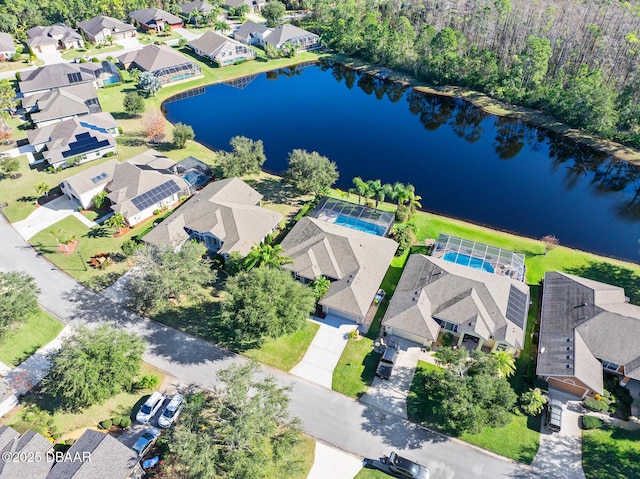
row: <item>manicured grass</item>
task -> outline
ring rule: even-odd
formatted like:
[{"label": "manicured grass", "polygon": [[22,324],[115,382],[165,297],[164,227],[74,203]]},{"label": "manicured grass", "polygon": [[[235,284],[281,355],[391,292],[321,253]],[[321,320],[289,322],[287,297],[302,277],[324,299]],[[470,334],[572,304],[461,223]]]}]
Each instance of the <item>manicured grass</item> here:
[{"label": "manicured grass", "polygon": [[380,354],[373,351],[373,340],[367,337],[363,337],[358,340],[349,340],[333,373],[332,389],[343,394],[354,398],[358,398],[365,394],[373,381]]},{"label": "manicured grass", "polygon": [[14,367],[21,363],[41,347],[47,344],[54,339],[64,329],[64,324],[44,311],[40,309],[36,314],[32,315],[26,322],[20,324],[14,329],[7,333],[0,343],[0,361],[9,366]]},{"label": "manicured grass", "polygon": [[582,454],[583,469],[587,479],[599,479],[603,478],[614,479],[624,479],[640,477],[640,463],[638,459],[640,455],[640,431],[628,431],[618,428],[608,427],[603,429],[583,431],[582,436],[583,449]]},{"label": "manicured grass", "polygon": [[[133,393],[122,392],[99,405],[95,405],[77,413],[55,411],[57,403],[55,399],[41,393],[36,393],[26,396],[23,401],[24,404],[35,403],[38,407],[51,413],[56,412],[53,416],[54,423],[62,439],[77,429],[97,426],[99,422],[118,416],[128,416],[134,418],[134,410],[142,403],[141,399],[152,391],[141,391]],[[30,424],[23,421],[23,410],[21,410],[7,421],[7,425],[16,426],[20,433],[25,429],[29,429]],[[139,375],[154,374],[158,376],[161,384],[164,380],[164,373],[143,363]]]},{"label": "manicured grass", "polygon": [[145,44],[149,44],[155,41],[166,42],[170,40],[182,38],[180,34],[174,31],[158,34],[142,33],[138,32],[137,37],[140,43]]},{"label": "manicured grass", "polygon": [[[122,236],[113,238],[113,230],[105,226],[99,226],[89,229],[74,216],[70,216],[33,236],[29,242],[40,252],[55,265],[72,276],[77,280],[95,289],[101,289],[111,284],[131,266],[127,260],[120,261],[103,270],[91,267],[88,263],[91,257],[99,253],[122,253],[121,245],[141,232],[154,221],[154,217],[149,219]],[[51,233],[60,229],[64,238],[75,236],[79,242],[76,251],[68,255],[58,250],[55,238]]]},{"label": "manicured grass", "polygon": [[280,458],[279,465],[271,463],[271,467],[266,471],[264,479],[306,479],[313,465],[315,457],[315,440],[306,435],[302,435],[300,440],[295,443],[291,448],[283,452],[283,456]]},{"label": "manicured grass", "polygon": [[305,328],[300,331],[290,334],[284,335],[276,339],[270,339],[264,342],[260,348],[244,351],[243,354],[258,361],[285,371],[288,371],[301,361],[319,328],[319,324],[307,321]]},{"label": "manicured grass", "polygon": [[[539,436],[540,422],[539,418],[531,418],[521,415],[512,414],[511,422],[507,426],[500,428],[486,428],[478,434],[461,434],[460,439],[529,465],[532,461],[539,447]],[[424,377],[427,372],[440,370],[440,367],[423,361],[419,361],[407,400],[407,410],[409,419],[422,424],[436,430],[440,429],[438,422],[439,402],[430,398],[424,388]]]},{"label": "manicured grass", "polygon": [[381,471],[375,469],[371,469],[363,468],[353,479],[387,479],[393,477]]},{"label": "manicured grass", "polygon": [[72,60],[79,57],[86,56],[92,57],[96,55],[101,54],[120,51],[124,49],[123,45],[114,44],[110,46],[106,46],[102,48],[89,48],[73,49],[69,50],[62,54],[62,58],[66,60]]}]

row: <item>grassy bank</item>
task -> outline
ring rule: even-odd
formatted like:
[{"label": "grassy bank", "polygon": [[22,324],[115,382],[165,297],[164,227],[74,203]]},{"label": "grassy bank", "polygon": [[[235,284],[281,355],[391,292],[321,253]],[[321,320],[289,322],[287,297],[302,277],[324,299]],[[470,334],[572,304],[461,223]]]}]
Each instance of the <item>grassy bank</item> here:
[{"label": "grassy bank", "polygon": [[640,464],[637,460],[640,456],[640,431],[629,431],[612,427],[606,427],[602,429],[583,431],[583,450],[582,457],[584,473],[587,479],[599,479],[603,478],[614,479],[624,479],[640,477]]},{"label": "grassy bank", "polygon": [[41,347],[47,344],[58,336],[64,327],[64,324],[44,311],[40,309],[36,314],[32,315],[27,321],[18,325],[7,333],[0,342],[0,361],[9,366],[14,367],[18,365],[30,356]]}]

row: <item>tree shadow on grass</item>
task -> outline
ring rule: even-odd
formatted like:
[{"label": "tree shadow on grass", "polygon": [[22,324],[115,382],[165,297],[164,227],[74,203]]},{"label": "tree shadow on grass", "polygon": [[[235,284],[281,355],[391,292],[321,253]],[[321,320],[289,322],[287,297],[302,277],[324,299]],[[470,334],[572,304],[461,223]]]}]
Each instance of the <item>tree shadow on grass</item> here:
[{"label": "tree shadow on grass", "polygon": [[312,198],[309,196],[301,195],[294,190],[292,186],[284,184],[279,178],[267,177],[262,177],[255,179],[248,179],[246,182],[264,196],[262,200],[272,203],[287,204],[295,208],[300,208]]},{"label": "tree shadow on grass", "polygon": [[36,196],[26,196],[26,195],[17,199],[18,202],[30,203],[34,202],[39,198]]},{"label": "tree shadow on grass", "polygon": [[587,265],[580,266],[569,269],[565,272],[601,282],[618,286],[624,288],[626,295],[630,298],[632,303],[640,305],[640,276],[633,271],[627,268],[609,263],[592,261],[589,261]]},{"label": "tree shadow on grass", "polygon": [[147,144],[141,133],[137,132],[138,133],[128,133],[122,136],[117,137],[117,143],[127,147],[137,147],[144,146]]},{"label": "tree shadow on grass", "polygon": [[111,229],[107,227],[103,226],[98,226],[93,228],[92,228],[86,233],[86,237],[95,239],[96,238],[105,238],[111,236]]}]

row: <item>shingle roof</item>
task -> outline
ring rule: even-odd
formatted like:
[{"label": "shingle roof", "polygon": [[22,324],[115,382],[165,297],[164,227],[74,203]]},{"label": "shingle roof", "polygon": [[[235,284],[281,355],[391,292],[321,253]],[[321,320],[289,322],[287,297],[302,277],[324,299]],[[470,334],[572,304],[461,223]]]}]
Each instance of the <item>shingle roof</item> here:
[{"label": "shingle roof", "polygon": [[302,36],[312,35],[317,36],[311,32],[290,24],[284,24],[275,28],[264,37],[265,42],[273,45],[278,48],[287,42]]},{"label": "shingle roof", "polygon": [[105,162],[85,170],[70,177],[65,180],[79,196],[96,188],[96,187],[103,186],[110,182],[113,178],[113,174],[118,161],[114,159],[112,159]]},{"label": "shingle roof", "polygon": [[476,334],[486,340],[503,341],[517,348],[523,347],[526,316],[526,309],[523,317],[511,316],[511,312],[507,313],[510,301],[528,298],[529,291],[527,286],[520,282],[507,277],[492,274],[432,257],[415,254],[410,256],[381,324],[414,334],[429,340],[437,340],[440,327],[434,318],[460,325],[458,332],[467,332]]},{"label": "shingle roof", "polygon": [[[6,443],[1,452],[22,453],[27,457],[34,458],[33,462],[7,461],[0,461],[0,479],[12,479],[16,478],[25,479],[45,479],[51,467],[51,462],[47,461],[47,454],[53,447],[52,443],[41,435],[34,431],[29,430],[17,438],[11,431],[5,429],[0,436],[0,440]],[[39,455],[40,461],[34,460]],[[9,442],[6,441],[7,437],[11,439]]]},{"label": "shingle roof", "polygon": [[189,63],[193,63],[190,59],[175,51],[171,47],[164,45],[152,45],[146,46],[142,49],[119,56],[118,59],[122,64],[135,62],[142,70],[152,72],[168,67]]},{"label": "shingle roof", "polygon": [[49,43],[56,43],[59,41],[53,36],[61,36],[60,41],[65,42],[74,41],[78,41],[82,42],[82,38],[80,34],[63,23],[57,23],[50,26],[36,26],[26,31],[29,38],[27,41],[28,46]]},{"label": "shingle roof", "polygon": [[83,458],[83,453],[88,453],[89,460],[62,461],[55,464],[46,479],[93,479],[101,477],[112,479],[127,479],[132,471],[138,464],[138,459],[130,448],[110,435],[88,429],[82,435],[71,447],[67,452],[71,457]]},{"label": "shingle roof", "polygon": [[270,29],[263,24],[259,24],[252,21],[245,21],[240,27],[233,32],[233,37],[238,40],[247,43],[250,36],[255,33],[262,33],[266,32]]},{"label": "shingle roof", "polygon": [[16,49],[14,41],[11,35],[7,33],[3,32],[0,32],[0,51],[15,51]]},{"label": "shingle roof", "polygon": [[67,86],[74,84],[92,82],[95,80],[95,71],[104,68],[101,63],[88,62],[82,64],[62,63],[43,66],[30,71],[21,73],[21,80],[19,83],[19,88],[22,93],[27,93],[35,91],[44,90]]},{"label": "shingle roof", "polygon": [[214,7],[205,0],[196,0],[190,2],[184,3],[180,5],[181,12],[186,15],[187,15],[195,11],[206,13],[213,11]]},{"label": "shingle roof", "polygon": [[166,220],[155,227],[144,239],[147,243],[179,246],[190,237],[185,228],[202,233],[211,233],[223,243],[219,253],[224,254],[237,252],[244,256],[249,253],[253,245],[261,241],[282,219],[282,215],[256,205],[263,196],[238,178],[230,178],[211,183],[191,198]]},{"label": "shingle roof", "polygon": [[123,22],[115,18],[102,15],[100,15],[78,23],[78,27],[93,36],[97,35],[105,29],[107,29],[113,32],[124,32],[136,30],[135,26]]},{"label": "shingle roof", "polygon": [[311,280],[323,274],[333,280],[329,291],[319,304],[360,317],[365,317],[397,248],[397,243],[389,238],[377,236],[309,217],[303,217],[292,229],[281,243],[286,255],[294,259],[293,263],[282,266],[296,273],[300,276]]},{"label": "shingle roof", "polygon": [[98,101],[96,88],[90,83],[85,83],[56,89],[26,97],[22,102],[23,108],[29,108],[36,105],[39,111],[31,113],[31,119],[36,122],[42,122],[67,117],[74,115],[82,115],[100,112],[100,107],[98,102],[95,106],[89,106],[88,102],[92,100]]},{"label": "shingle roof", "polygon": [[574,376],[595,391],[602,394],[602,366],[597,358],[625,366],[625,375],[640,380],[640,307],[626,303],[623,289],[615,286],[559,272],[549,272],[545,274],[542,305],[537,374],[543,376]]},{"label": "shingle roof", "polygon": [[178,17],[170,13],[160,9],[154,8],[148,8],[133,11],[129,13],[129,17],[135,20],[141,24],[149,25],[154,24],[158,19],[169,24],[175,24],[182,23],[182,20]]},{"label": "shingle roof", "polygon": [[199,38],[189,43],[192,48],[196,48],[211,56],[221,47],[228,42],[237,45],[241,45],[240,43],[225,36],[212,31],[207,31]]}]

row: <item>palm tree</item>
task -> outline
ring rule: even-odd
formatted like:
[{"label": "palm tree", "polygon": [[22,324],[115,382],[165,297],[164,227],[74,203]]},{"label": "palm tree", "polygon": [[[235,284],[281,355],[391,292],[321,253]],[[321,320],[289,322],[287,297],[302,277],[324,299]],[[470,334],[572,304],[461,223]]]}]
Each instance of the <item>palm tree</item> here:
[{"label": "palm tree", "polygon": [[506,351],[494,351],[492,354],[497,363],[499,372],[502,376],[507,377],[513,376],[516,372],[515,359],[513,355]]},{"label": "palm tree", "polygon": [[248,271],[256,267],[261,267],[263,266],[280,268],[281,265],[293,262],[294,260],[284,255],[284,251],[281,245],[272,245],[263,242],[254,246],[244,260],[244,268]]},{"label": "palm tree", "polygon": [[367,181],[367,184],[372,197],[375,197],[375,208],[377,209],[381,193],[384,197],[384,193],[382,191],[382,187],[381,180],[377,179],[378,180],[371,180]]},{"label": "palm tree", "polygon": [[223,31],[227,31],[231,29],[230,25],[226,22],[222,21],[216,21],[213,27],[214,31],[219,31],[222,33]]},{"label": "palm tree", "polygon": [[536,416],[540,414],[548,400],[546,396],[543,393],[540,388],[536,388],[523,393],[520,400],[523,411],[527,414],[531,416]]},{"label": "palm tree", "polygon": [[420,200],[423,198],[420,196],[415,194],[415,187],[409,183],[406,188],[407,192],[407,197],[405,201],[409,204],[410,209],[412,213],[418,208],[422,207]]},{"label": "palm tree", "polygon": [[355,190],[358,195],[358,202],[359,206],[360,204],[361,197],[365,195],[368,189],[368,187],[367,183],[363,181],[360,177],[356,177],[352,180],[355,187]]},{"label": "palm tree", "polygon": [[38,195],[42,196],[46,196],[49,192],[51,188],[46,183],[42,182],[35,185],[35,190]]},{"label": "palm tree", "polygon": [[407,188],[404,184],[400,182],[396,182],[392,187],[393,193],[389,196],[397,200],[398,206],[402,204],[406,201],[407,195]]},{"label": "palm tree", "polygon": [[312,289],[316,298],[316,302],[326,295],[331,285],[330,281],[327,277],[323,276],[317,276],[311,284]]},{"label": "palm tree", "polygon": [[62,228],[57,228],[54,230],[49,231],[49,234],[52,235],[55,240],[57,244],[57,246],[60,246],[60,241],[62,234]]},{"label": "palm tree", "polygon": [[119,234],[124,226],[126,226],[126,220],[122,214],[117,212],[105,221],[105,223],[109,228],[115,228],[115,234]]}]

